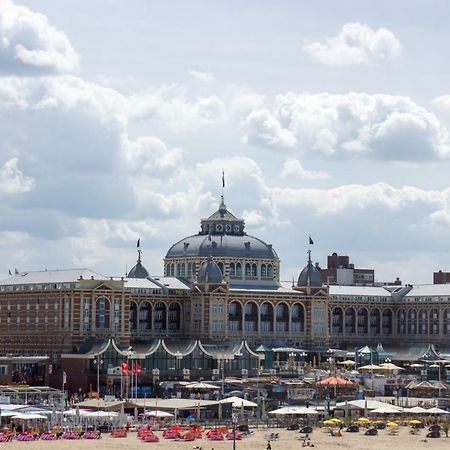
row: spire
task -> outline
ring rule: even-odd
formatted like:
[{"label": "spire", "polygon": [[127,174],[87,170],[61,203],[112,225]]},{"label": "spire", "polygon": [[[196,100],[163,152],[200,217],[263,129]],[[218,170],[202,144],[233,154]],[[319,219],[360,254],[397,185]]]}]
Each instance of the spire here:
[{"label": "spire", "polygon": [[141,263],[141,254],[142,252],[140,248],[140,237],[137,242],[138,256],[137,262],[140,263]]}]

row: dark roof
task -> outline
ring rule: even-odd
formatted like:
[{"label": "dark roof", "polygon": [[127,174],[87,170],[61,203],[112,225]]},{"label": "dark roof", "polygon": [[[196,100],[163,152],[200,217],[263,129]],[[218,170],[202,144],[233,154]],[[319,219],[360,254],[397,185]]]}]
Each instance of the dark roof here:
[{"label": "dark roof", "polygon": [[314,266],[310,259],[307,265],[301,272],[298,278],[297,286],[301,287],[305,287],[309,286],[314,287],[322,287],[322,276],[320,270]]},{"label": "dark roof", "polygon": [[197,277],[197,283],[221,284],[223,280],[223,275],[219,267],[213,260],[211,256],[209,256],[207,261],[203,263],[198,272]]},{"label": "dark roof", "polygon": [[145,267],[142,264],[140,260],[138,260],[138,261],[134,267],[130,270],[127,277],[130,278],[145,278],[149,277],[149,274]]},{"label": "dark roof", "polygon": [[272,246],[255,237],[248,235],[231,235],[227,234],[221,235],[199,235],[189,236],[175,243],[167,252],[166,258],[170,258],[206,256],[212,255],[214,257],[218,256],[225,257],[278,259],[278,256]]}]

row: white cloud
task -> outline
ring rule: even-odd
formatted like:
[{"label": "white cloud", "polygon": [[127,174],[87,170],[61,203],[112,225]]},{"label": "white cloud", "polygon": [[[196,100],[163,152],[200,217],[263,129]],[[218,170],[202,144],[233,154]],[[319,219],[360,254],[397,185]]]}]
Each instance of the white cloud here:
[{"label": "white cloud", "polygon": [[323,171],[314,171],[316,170],[309,171],[304,168],[299,160],[289,159],[284,162],[282,171],[281,176],[286,178],[290,177],[303,179],[306,180],[321,180],[328,179],[329,175]]},{"label": "white cloud", "polygon": [[297,139],[289,129],[283,128],[278,119],[271,114],[267,109],[261,109],[250,113],[245,119],[242,124],[244,132],[243,141],[244,142],[251,145],[259,145],[281,149],[294,147],[297,143]]},{"label": "white cloud", "polygon": [[32,11],[26,7],[17,5],[9,0],[0,0],[0,72],[12,73],[17,71],[29,74],[35,72],[40,73],[67,72],[75,70],[79,63],[79,57],[69,41],[65,33],[57,29],[49,23],[46,16]]},{"label": "white cloud", "polygon": [[392,32],[384,28],[380,28],[375,30],[367,25],[356,22],[356,23],[346,23],[338,35],[329,39],[325,42],[313,42],[303,46],[304,51],[308,53],[313,59],[321,63],[329,65],[352,65],[377,63],[396,59],[401,55],[402,49],[401,45],[399,41]]},{"label": "white cloud", "polygon": [[134,172],[139,172],[147,174],[157,178],[162,177],[166,179],[174,175],[181,167],[183,160],[183,150],[176,148],[171,150],[167,148],[166,144],[156,137],[150,136],[143,136],[139,137],[134,140],[130,140],[125,134],[122,138],[122,151],[130,169]]},{"label": "white cloud", "polygon": [[168,129],[176,132],[197,129],[210,125],[222,124],[226,122],[228,116],[225,102],[219,96],[213,95],[206,97],[198,97],[194,99],[188,98],[184,88],[176,86],[166,86],[159,89],[149,90],[131,95],[129,99],[131,107],[130,110],[130,116],[138,120],[145,120],[156,118]]},{"label": "white cloud", "polygon": [[352,93],[341,95],[334,95],[326,93],[316,94],[298,94],[290,92],[276,97],[271,109],[256,110],[250,113],[242,124],[244,142],[279,149],[294,147],[303,153],[315,153],[330,157],[353,157],[400,161],[423,161],[449,158],[450,154],[450,140],[448,130],[433,113],[418,105],[407,97],[378,94]]},{"label": "white cloud", "polygon": [[385,183],[378,183],[370,185],[344,185],[329,189],[315,189],[305,188],[301,189],[283,188],[273,188],[271,192],[274,203],[278,207],[310,207],[314,214],[321,215],[342,213],[349,210],[365,210],[372,208],[380,207],[385,210],[398,211],[408,208],[415,204],[425,205],[432,210],[437,210],[445,206],[445,199],[448,194],[448,190],[440,191],[428,191],[410,186],[405,186],[397,188]]},{"label": "white cloud", "polygon": [[18,158],[12,158],[4,163],[4,164],[0,169],[0,192],[4,192],[9,194],[13,194],[23,192],[28,192],[33,189],[34,185],[34,178],[26,176],[19,170],[18,165]]},{"label": "white cloud", "polygon": [[215,81],[215,79],[214,75],[209,72],[204,72],[192,70],[190,70],[189,73],[191,76],[199,81],[206,83],[210,83],[214,81]]}]

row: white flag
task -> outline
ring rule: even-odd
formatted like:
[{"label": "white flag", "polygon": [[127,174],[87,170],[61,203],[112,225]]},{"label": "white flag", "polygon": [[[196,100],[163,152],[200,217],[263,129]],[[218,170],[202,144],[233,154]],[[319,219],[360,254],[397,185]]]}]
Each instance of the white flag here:
[{"label": "white flag", "polygon": [[63,384],[64,386],[67,382],[67,375],[65,371],[63,371]]}]

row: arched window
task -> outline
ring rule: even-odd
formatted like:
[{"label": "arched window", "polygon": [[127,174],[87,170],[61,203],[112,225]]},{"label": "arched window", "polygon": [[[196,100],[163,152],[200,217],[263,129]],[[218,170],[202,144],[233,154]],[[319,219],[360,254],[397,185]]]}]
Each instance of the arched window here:
[{"label": "arched window", "polygon": [[176,266],[176,275],[177,277],[181,276],[181,266],[183,265],[178,263]]},{"label": "arched window", "polygon": [[219,268],[221,270],[222,276],[224,273],[224,266],[222,262],[220,262],[217,264]]},{"label": "arched window", "polygon": [[171,265],[171,274],[169,275],[174,276],[175,276],[175,265],[173,262]]},{"label": "arched window", "polygon": [[246,263],[245,268],[245,276],[251,276],[251,265],[248,263]]},{"label": "arched window", "polygon": [[236,272],[235,265],[235,263],[230,263],[229,268],[229,272],[230,276],[235,276]]},{"label": "arched window", "polygon": [[257,266],[254,262],[254,264],[252,264],[251,269],[251,276],[256,277],[257,275]]},{"label": "arched window", "polygon": [[187,275],[190,276],[193,274],[192,271],[192,263],[188,263],[188,271]]},{"label": "arched window", "polygon": [[183,278],[186,274],[186,267],[184,263],[182,264],[181,265],[181,275]]},{"label": "arched window", "polygon": [[239,263],[236,263],[236,276],[238,277],[242,277],[242,268],[241,263],[237,262]]},{"label": "arched window", "polygon": [[109,329],[110,309],[110,305],[108,300],[101,296],[96,303],[96,329]]},{"label": "arched window", "polygon": [[263,264],[261,266],[261,277],[266,277],[267,275],[267,271],[266,266],[267,265]]},{"label": "arched window", "polygon": [[273,276],[273,269],[272,265],[268,264],[267,267],[267,277],[272,278]]}]

